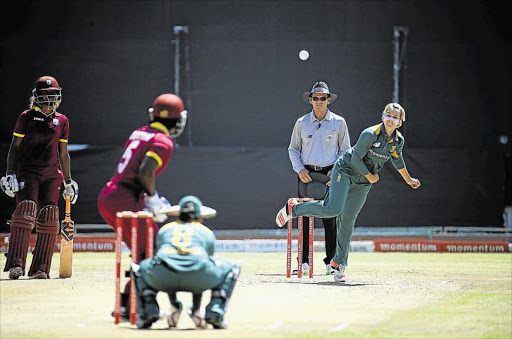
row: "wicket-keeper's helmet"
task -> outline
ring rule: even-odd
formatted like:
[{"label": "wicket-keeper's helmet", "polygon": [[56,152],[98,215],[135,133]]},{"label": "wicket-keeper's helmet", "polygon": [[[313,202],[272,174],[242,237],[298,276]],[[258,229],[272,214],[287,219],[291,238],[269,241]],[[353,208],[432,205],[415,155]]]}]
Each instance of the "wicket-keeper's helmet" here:
[{"label": "wicket-keeper's helmet", "polygon": [[203,205],[200,199],[195,196],[189,195],[180,199],[178,204],[180,208],[179,213],[179,219],[182,221],[189,221],[201,219],[214,217],[216,214],[216,210],[210,208]]},{"label": "wicket-keeper's helmet", "polygon": [[43,112],[41,113],[48,115],[53,113],[57,109],[60,104],[62,100],[62,90],[58,83],[56,79],[50,76],[42,76],[36,80],[35,86],[32,92],[32,103],[38,106],[39,108],[43,108],[43,106],[48,106],[51,110],[51,112],[47,114]]},{"label": "wicket-keeper's helmet", "polygon": [[172,94],[161,94],[154,100],[153,107],[148,110],[149,114],[149,118],[151,122],[159,122],[166,126],[171,134],[171,137],[176,138],[182,134],[186,124],[188,112],[184,108],[183,100],[179,96]]}]

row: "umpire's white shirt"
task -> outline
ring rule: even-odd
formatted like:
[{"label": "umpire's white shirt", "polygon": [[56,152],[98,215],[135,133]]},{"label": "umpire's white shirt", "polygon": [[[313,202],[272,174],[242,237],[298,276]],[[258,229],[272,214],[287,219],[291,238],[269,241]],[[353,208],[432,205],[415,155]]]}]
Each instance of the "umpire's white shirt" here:
[{"label": "umpire's white shirt", "polygon": [[294,171],[298,173],[305,168],[305,165],[311,165],[324,167],[332,165],[342,153],[350,147],[350,139],[346,122],[344,118],[328,110],[323,120],[319,121],[315,116],[313,111],[297,119],[292,134],[290,144],[288,148],[289,157]]}]

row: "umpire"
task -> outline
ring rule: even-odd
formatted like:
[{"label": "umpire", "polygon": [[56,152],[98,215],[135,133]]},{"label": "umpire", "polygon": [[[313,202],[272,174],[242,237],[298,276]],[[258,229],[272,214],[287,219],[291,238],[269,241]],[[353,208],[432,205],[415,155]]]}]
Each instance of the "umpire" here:
[{"label": "umpire", "polygon": [[[347,125],[344,118],[329,110],[328,105],[336,100],[337,95],[330,92],[326,83],[320,80],[315,82],[311,90],[303,93],[302,97],[304,101],[312,106],[312,110],[295,122],[288,150],[289,156],[293,169],[298,175],[298,197],[303,198],[309,197],[317,199],[324,199],[316,195],[320,194],[324,196],[327,190],[318,190],[318,183],[313,187],[307,187],[313,182],[319,181],[324,185],[331,185],[329,180],[334,163],[343,152],[350,148],[350,140]],[[335,218],[323,219],[325,234],[325,244],[326,256],[324,260],[328,274],[333,273],[329,263],[335,254],[336,246],[336,225]],[[305,221],[304,226],[304,235],[302,272],[306,275],[309,270],[309,222]],[[297,274],[297,270],[293,270],[293,274]]]}]

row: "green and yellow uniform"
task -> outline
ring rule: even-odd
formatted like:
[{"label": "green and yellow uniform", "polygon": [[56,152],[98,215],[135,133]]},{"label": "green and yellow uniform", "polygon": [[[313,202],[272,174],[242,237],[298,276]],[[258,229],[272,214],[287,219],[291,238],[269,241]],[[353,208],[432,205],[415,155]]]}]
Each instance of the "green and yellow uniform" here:
[{"label": "green and yellow uniform", "polygon": [[[178,206],[171,206],[168,211],[170,215],[178,215],[178,221],[169,223],[162,227],[157,234],[156,245],[157,254],[152,258],[142,261],[139,267],[134,270],[135,286],[137,291],[138,311],[137,327],[145,329],[151,327],[152,323],[160,318],[159,306],[156,298],[157,292],[164,292],[168,294],[171,305],[171,312],[167,319],[170,328],[175,328],[182,310],[182,304],[177,297],[177,292],[192,292],[192,305],[187,312],[197,328],[204,328],[210,324],[217,329],[227,328],[224,318],[229,300],[240,272],[241,263],[232,263],[228,260],[214,257],[215,253],[216,238],[212,231],[200,222],[204,218],[214,217],[217,211],[203,205],[197,197],[189,195],[180,199]],[[209,304],[205,308],[204,315],[200,312],[202,293],[207,290],[211,290],[211,296]]]},{"label": "green and yellow uniform", "polygon": [[402,151],[404,144],[404,136],[396,129],[392,136],[387,135],[383,123],[364,129],[356,144],[340,156],[336,162],[331,175],[331,183],[328,194],[324,200],[306,202],[293,207],[293,217],[304,216],[311,216],[321,218],[337,217],[337,243],[336,254],[333,260],[338,264],[347,265],[348,256],[353,228],[357,217],[363,206],[372,185],[364,176],[370,173],[377,174],[387,161],[391,159],[392,163],[398,171],[406,166],[402,156]]},{"label": "green and yellow uniform", "polygon": [[216,287],[223,282],[225,277],[233,269],[233,264],[227,260],[214,257],[216,238],[212,231],[198,221],[186,222],[177,221],[166,224],[158,231],[156,242],[156,253],[153,258],[143,260],[140,265],[140,272],[143,282],[155,290],[170,293],[181,291],[191,292],[195,294]]}]

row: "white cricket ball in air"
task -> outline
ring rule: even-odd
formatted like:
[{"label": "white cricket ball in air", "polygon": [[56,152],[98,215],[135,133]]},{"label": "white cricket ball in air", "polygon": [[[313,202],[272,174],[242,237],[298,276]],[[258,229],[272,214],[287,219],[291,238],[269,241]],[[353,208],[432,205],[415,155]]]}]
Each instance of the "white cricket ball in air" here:
[{"label": "white cricket ball in air", "polygon": [[299,58],[304,61],[308,59],[309,57],[309,52],[306,50],[301,50],[299,53]]}]

